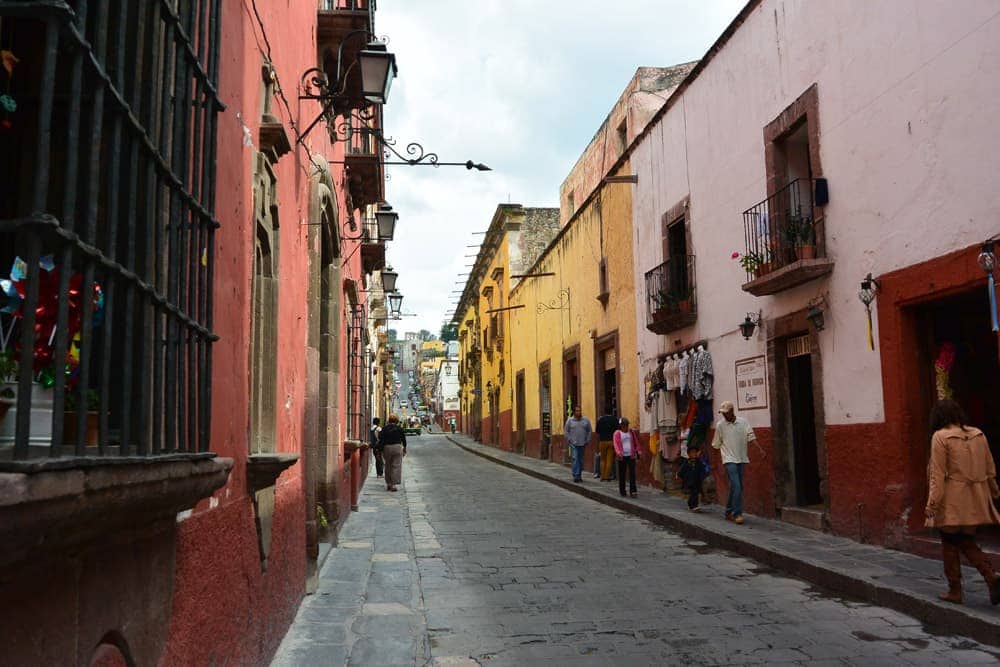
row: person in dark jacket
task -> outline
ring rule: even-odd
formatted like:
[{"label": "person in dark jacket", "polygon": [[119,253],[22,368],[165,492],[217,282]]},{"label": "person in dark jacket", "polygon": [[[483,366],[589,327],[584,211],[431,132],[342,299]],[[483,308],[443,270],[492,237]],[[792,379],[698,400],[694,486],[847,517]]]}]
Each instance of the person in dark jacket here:
[{"label": "person in dark jacket", "polygon": [[388,491],[394,492],[398,490],[398,485],[401,481],[402,460],[406,452],[406,442],[405,433],[399,423],[399,415],[391,414],[386,425],[382,430],[380,436],[380,443],[382,447],[382,454],[385,466],[385,478]]},{"label": "person in dark jacket", "polygon": [[705,467],[701,459],[701,449],[698,444],[688,445],[687,456],[682,462],[677,473],[677,477],[682,480],[684,489],[688,492],[688,507],[693,511],[700,511],[699,499],[705,474]]},{"label": "person in dark jacket", "polygon": [[380,419],[376,417],[372,421],[372,425],[370,435],[370,446],[372,450],[376,468],[377,478],[383,478],[384,468],[384,464],[380,434],[382,430],[380,423]]}]

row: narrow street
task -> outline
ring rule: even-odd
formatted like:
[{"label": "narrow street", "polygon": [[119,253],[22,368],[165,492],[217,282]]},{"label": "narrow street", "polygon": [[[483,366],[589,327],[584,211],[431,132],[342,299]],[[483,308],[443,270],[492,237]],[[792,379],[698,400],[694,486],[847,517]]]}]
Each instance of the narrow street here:
[{"label": "narrow street", "polygon": [[366,485],[360,511],[351,516],[321,573],[319,592],[306,599],[273,665],[536,664],[792,664],[827,665],[994,664],[1000,657],[998,650],[958,636],[934,636],[916,620],[886,608],[844,600],[753,562],[680,537],[644,521],[467,453],[439,434],[411,437],[401,493],[388,494],[373,475]]}]

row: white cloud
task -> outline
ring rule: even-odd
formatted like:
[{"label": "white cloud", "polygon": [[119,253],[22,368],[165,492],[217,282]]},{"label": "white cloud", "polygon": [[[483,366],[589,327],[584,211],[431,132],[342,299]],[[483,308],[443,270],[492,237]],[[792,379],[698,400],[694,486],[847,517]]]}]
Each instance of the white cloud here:
[{"label": "white cloud", "polygon": [[483,161],[495,170],[491,172],[470,172],[460,167],[391,167],[386,196],[401,216],[395,240],[389,247],[389,260],[400,274],[399,287],[405,295],[403,311],[419,314],[396,324],[400,330],[439,330],[456,280],[475,249],[464,247],[482,240],[470,232],[486,230],[497,204],[508,201],[536,206],[558,206],[558,187],[638,67],[671,65],[700,58],[744,4],[744,0],[489,0],[379,0],[375,32],[388,36],[400,69],[385,112],[386,134],[395,138],[402,153],[407,142],[417,141],[445,162]]}]

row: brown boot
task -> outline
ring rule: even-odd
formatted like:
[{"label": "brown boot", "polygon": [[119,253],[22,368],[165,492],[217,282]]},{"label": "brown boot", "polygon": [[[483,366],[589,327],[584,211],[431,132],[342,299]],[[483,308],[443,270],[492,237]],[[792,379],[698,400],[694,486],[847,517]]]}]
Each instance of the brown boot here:
[{"label": "brown boot", "polygon": [[949,587],[948,593],[939,594],[939,598],[944,601],[959,604],[963,603],[961,580],[961,549],[956,545],[948,542],[942,541],[942,556],[944,571]]},{"label": "brown boot", "polygon": [[997,574],[989,558],[980,548],[972,536],[967,536],[960,544],[961,551],[972,565],[978,570],[985,580],[989,590],[990,600],[993,605],[1000,604],[1000,578]]}]

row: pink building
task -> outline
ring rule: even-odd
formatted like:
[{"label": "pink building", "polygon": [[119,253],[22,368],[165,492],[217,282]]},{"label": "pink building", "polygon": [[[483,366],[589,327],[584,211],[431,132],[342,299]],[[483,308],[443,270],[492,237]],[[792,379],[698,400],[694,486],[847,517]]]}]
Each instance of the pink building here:
[{"label": "pink building", "polygon": [[[999,153],[989,146],[1000,104],[994,81],[1000,68],[1000,19],[991,0],[958,3],[757,0],[749,1],[627,152],[636,176],[634,212],[639,344],[646,393],[674,354],[708,349],[714,371],[714,390],[702,395],[712,415],[722,399],[733,400],[760,437],[748,473],[750,511],[867,541],[921,551],[927,545],[923,525],[928,447],[927,414],[938,393],[952,392],[1000,451],[1000,370],[986,274],[977,263],[983,242],[1000,232]],[[660,408],[643,414],[642,429],[670,431],[688,403],[671,388]],[[867,310],[858,293],[870,300],[872,340],[869,345]],[[953,358],[943,379],[934,365]]]},{"label": "pink building", "polygon": [[3,659],[13,664],[263,664],[272,656],[340,525],[353,508],[368,465],[358,446],[367,439],[372,390],[367,295],[386,251],[372,214],[384,198],[377,93],[357,80],[359,50],[386,61],[384,47],[371,43],[374,3],[363,0],[252,4],[234,0],[116,3],[92,0],[67,3],[5,3],[0,9],[1,84],[18,105],[5,105],[0,147],[5,156],[0,201],[0,270],[16,289],[4,292],[2,319],[5,398],[0,407],[0,560],[11,575],[0,579]]}]

